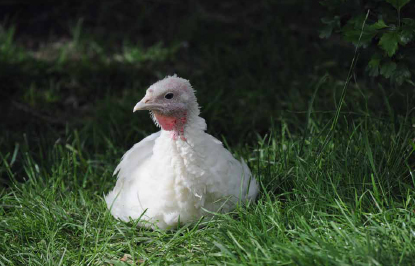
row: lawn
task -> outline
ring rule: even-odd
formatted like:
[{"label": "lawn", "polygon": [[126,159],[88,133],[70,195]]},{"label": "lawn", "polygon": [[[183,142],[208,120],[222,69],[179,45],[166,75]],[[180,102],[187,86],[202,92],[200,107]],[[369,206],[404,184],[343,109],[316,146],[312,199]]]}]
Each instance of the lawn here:
[{"label": "lawn", "polygon": [[[340,38],[320,39],[318,35],[325,9],[311,1],[258,1],[247,6],[231,0],[214,3],[190,0],[186,5],[171,1],[153,1],[122,3],[90,0],[75,4],[69,1],[53,4],[0,4],[3,21],[0,25],[0,132],[0,265],[298,265],[413,265],[415,261],[415,95],[413,82],[394,87],[386,81],[369,77],[365,70],[368,54]],[[132,113],[133,107],[153,82],[175,73],[191,81],[201,106],[201,116],[206,119],[209,133],[221,140],[236,157],[243,157],[262,186],[257,201],[225,214],[217,214],[213,220],[203,220],[170,231],[152,230],[137,227],[137,222],[125,223],[114,219],[108,211],[103,197],[115,184],[114,169],[125,151],[146,136],[158,130],[146,113]]]}]

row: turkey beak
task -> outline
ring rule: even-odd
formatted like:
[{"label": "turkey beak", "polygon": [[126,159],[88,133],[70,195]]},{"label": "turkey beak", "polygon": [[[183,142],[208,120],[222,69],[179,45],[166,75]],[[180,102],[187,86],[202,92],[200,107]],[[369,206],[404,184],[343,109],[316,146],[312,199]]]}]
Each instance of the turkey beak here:
[{"label": "turkey beak", "polygon": [[145,106],[145,103],[142,101],[138,102],[135,106],[134,105],[133,112],[140,110],[144,110]]},{"label": "turkey beak", "polygon": [[152,110],[157,107],[157,104],[155,104],[153,99],[150,96],[146,95],[143,99],[136,104],[133,109],[133,112],[141,110]]}]

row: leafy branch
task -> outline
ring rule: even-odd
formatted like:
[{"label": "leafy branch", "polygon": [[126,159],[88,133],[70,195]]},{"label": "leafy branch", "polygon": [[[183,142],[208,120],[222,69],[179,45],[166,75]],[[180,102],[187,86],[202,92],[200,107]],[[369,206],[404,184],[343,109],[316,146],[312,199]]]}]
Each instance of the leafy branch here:
[{"label": "leafy branch", "polygon": [[[402,9],[412,0],[388,0],[384,1],[374,0],[368,1],[367,6],[371,6],[373,13],[377,15],[371,18],[363,28],[361,26],[365,18],[365,14],[361,11],[362,7],[356,12],[356,6],[351,6],[348,1],[332,0],[327,0],[320,3],[331,11],[334,11],[334,15],[321,19],[324,26],[320,33],[320,38],[328,38],[334,33],[338,33],[342,34],[345,40],[352,43],[356,46],[369,50],[371,57],[367,65],[367,69],[369,76],[375,77],[380,76],[390,80],[392,84],[399,86],[406,81],[410,82],[410,80],[415,63],[415,59],[409,56],[408,52],[415,39],[415,20],[411,18],[401,18]],[[367,12],[363,6],[363,11]],[[411,70],[408,66],[412,66]]]}]

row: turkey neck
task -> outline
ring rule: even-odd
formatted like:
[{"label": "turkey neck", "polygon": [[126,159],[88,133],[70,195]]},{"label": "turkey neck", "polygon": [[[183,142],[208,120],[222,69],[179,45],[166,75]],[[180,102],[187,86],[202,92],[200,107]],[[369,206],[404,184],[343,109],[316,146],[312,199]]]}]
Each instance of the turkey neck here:
[{"label": "turkey neck", "polygon": [[188,116],[186,111],[182,111],[184,112],[179,112],[173,115],[164,115],[160,113],[156,112],[154,112],[154,116],[161,128],[166,131],[171,131],[172,133],[172,138],[175,140],[180,137],[182,140],[186,140],[185,135],[184,137],[185,131],[185,127],[188,121]]}]

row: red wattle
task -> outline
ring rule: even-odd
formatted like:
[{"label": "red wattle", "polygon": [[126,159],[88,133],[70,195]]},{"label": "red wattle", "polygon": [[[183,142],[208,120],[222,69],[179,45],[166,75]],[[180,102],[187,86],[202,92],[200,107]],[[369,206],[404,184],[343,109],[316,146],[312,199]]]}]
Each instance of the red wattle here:
[{"label": "red wattle", "polygon": [[155,116],[157,120],[160,125],[164,130],[169,131],[174,130],[175,126],[177,122],[177,118],[173,117],[164,116],[159,114],[155,114]]},{"label": "red wattle", "polygon": [[184,135],[184,127],[187,122],[187,116],[186,112],[181,115],[181,116],[177,117],[171,116],[165,116],[160,114],[154,113],[155,117],[162,128],[164,130],[168,131],[172,131],[172,137],[175,141],[179,136],[181,140],[186,140],[185,136]]}]

